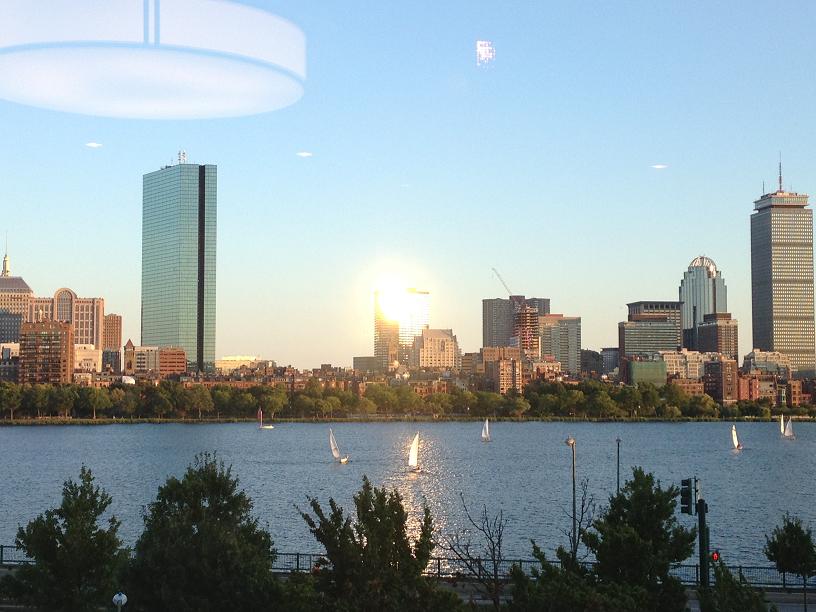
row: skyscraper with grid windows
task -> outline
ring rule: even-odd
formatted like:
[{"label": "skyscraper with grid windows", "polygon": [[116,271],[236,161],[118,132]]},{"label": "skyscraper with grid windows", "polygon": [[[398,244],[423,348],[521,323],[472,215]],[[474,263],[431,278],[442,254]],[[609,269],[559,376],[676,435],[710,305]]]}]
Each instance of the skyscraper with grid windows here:
[{"label": "skyscraper with grid windows", "polygon": [[215,354],[216,287],[217,166],[189,164],[180,153],[179,163],[145,175],[143,181],[141,345],[181,347],[186,351],[189,371],[207,371],[214,368]]},{"label": "skyscraper with grid windows", "polygon": [[814,288],[812,211],[808,206],[808,195],[783,190],[780,164],[778,191],[764,195],[754,202],[755,209],[750,218],[751,231],[752,317],[753,347],[766,351],[776,351],[790,357],[791,366],[797,376],[813,376],[816,372],[816,344],[814,336]]}]

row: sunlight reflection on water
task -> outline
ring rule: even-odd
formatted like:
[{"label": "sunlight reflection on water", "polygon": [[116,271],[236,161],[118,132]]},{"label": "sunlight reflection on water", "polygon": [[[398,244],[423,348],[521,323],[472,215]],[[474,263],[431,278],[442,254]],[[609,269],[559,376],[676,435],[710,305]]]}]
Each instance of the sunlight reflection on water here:
[{"label": "sunlight reflection on water", "polygon": [[[374,485],[397,489],[405,502],[411,536],[419,534],[424,503],[430,507],[438,537],[465,526],[460,493],[474,514],[485,504],[491,515],[502,509],[507,519],[506,552],[509,557],[530,558],[532,538],[548,551],[565,542],[571,493],[570,451],[563,443],[568,434],[576,437],[578,478],[589,477],[591,491],[602,506],[615,487],[615,438],[621,436],[622,477],[628,476],[632,465],[643,465],[667,485],[696,474],[701,480],[708,505],[711,543],[736,562],[766,564],[762,550],[764,538],[786,510],[816,524],[816,493],[811,480],[816,463],[816,425],[799,423],[796,441],[781,441],[776,423],[745,423],[737,425],[746,450],[736,454],[730,451],[730,423],[607,423],[494,423],[491,443],[480,442],[481,423],[333,423],[332,427],[342,452],[352,455],[347,466],[331,461],[327,424],[277,424],[274,430],[259,430],[251,424],[199,425],[138,425],[0,428],[0,443],[6,463],[0,498],[0,543],[12,545],[17,527],[58,502],[63,480],[76,477],[81,463],[88,465],[113,497],[113,511],[122,521],[122,536],[131,544],[142,531],[141,509],[155,497],[157,487],[170,475],[180,475],[197,452],[215,449],[254,500],[254,513],[270,530],[281,552],[313,552],[318,549],[296,508],[307,509],[309,495],[326,505],[330,496],[346,509],[353,509],[352,498],[366,474]],[[420,431],[419,473],[410,472],[407,465],[408,449],[415,432]],[[679,521],[691,527],[695,519],[683,516]]]}]

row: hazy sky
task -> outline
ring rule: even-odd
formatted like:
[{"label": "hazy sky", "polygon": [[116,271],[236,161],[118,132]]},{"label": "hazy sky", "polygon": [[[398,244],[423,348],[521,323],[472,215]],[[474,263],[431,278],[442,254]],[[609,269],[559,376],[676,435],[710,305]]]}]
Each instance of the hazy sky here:
[{"label": "hazy sky", "polygon": [[[740,352],[751,350],[749,216],[764,181],[774,184],[778,152],[782,150],[786,187],[816,194],[813,160],[816,39],[813,34],[816,6],[808,2],[562,2],[440,1],[388,2],[257,2],[299,25],[307,35],[307,78],[304,98],[285,110],[248,118],[199,121],[143,121],[84,117],[0,102],[0,229],[8,230],[13,273],[23,276],[39,296],[66,285],[82,296],[104,296],[107,311],[124,315],[124,337],[139,342],[142,175],[168,163],[184,147],[191,162],[218,164],[217,354],[255,354],[305,368],[324,362],[350,366],[353,356],[373,353],[372,289],[392,274],[432,293],[431,327],[453,327],[465,352],[481,345],[481,298],[505,295],[490,266],[498,268],[515,293],[551,298],[553,312],[583,316],[583,347],[614,346],[627,301],[676,298],[681,275],[692,258],[705,253],[716,261],[728,286],[729,308],[740,323]],[[492,39],[497,57],[488,67],[476,67],[475,40]]]}]

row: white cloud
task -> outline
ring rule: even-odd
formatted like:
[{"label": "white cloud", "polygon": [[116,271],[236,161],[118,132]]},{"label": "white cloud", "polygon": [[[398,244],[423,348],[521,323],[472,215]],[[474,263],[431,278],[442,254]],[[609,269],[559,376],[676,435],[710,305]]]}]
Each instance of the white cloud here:
[{"label": "white cloud", "polygon": [[660,163],[656,164],[651,165],[651,168],[655,169],[660,170],[668,168],[668,164]]},{"label": "white cloud", "polygon": [[308,151],[300,151],[296,153],[297,156],[303,158],[308,158],[313,157],[313,153]]},{"label": "white cloud", "polygon": [[101,143],[95,142],[91,141],[93,142],[89,142],[84,146],[95,149],[100,148],[103,146]]}]

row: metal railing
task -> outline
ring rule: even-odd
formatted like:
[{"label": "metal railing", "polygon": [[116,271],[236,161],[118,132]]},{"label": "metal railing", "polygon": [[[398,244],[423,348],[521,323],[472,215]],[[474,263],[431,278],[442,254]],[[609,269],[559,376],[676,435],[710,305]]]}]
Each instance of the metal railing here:
[{"label": "metal railing", "polygon": [[[750,566],[735,565],[728,568],[737,577],[756,587],[777,588],[798,590],[803,585],[799,576],[778,572],[773,566]],[[276,553],[272,569],[276,572],[309,572],[315,569],[317,561],[325,556],[318,553]],[[470,579],[472,575],[468,565],[460,559],[439,557],[433,557],[424,571],[426,576],[438,578],[457,578]],[[541,566],[536,560],[526,559],[505,559],[500,562],[497,569],[499,578],[509,579],[512,566],[518,566],[528,575],[532,574],[532,570]],[[17,546],[0,545],[0,566],[10,566],[31,563],[30,559]],[[695,586],[699,584],[700,570],[698,565],[679,564],[672,567],[671,574],[679,579],[685,586]],[[486,575],[492,574],[494,569],[491,562],[487,560],[476,560],[476,569]],[[816,588],[816,575],[808,580],[808,588]],[[585,566],[591,569],[592,563],[586,562]],[[554,560],[552,564],[557,566],[559,562]],[[713,572],[710,580],[713,582]]]}]

